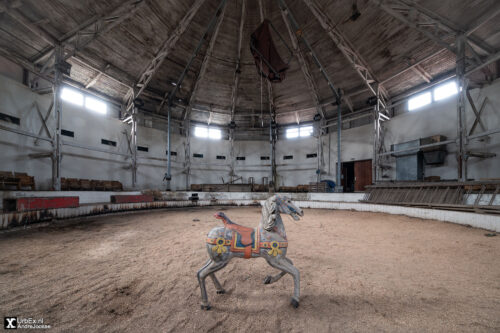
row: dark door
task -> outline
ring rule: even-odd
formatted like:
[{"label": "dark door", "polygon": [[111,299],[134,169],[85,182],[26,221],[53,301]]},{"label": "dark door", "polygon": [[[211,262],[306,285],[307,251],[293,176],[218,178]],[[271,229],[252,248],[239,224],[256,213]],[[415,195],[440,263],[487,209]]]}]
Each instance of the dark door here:
[{"label": "dark door", "polygon": [[354,162],[344,162],[341,164],[342,168],[342,180],[343,192],[354,192],[355,188],[354,187],[355,176],[354,169]]},{"label": "dark door", "polygon": [[372,160],[366,160],[362,161],[354,161],[354,174],[355,178],[354,189],[356,191],[365,191],[365,186],[372,184]]}]

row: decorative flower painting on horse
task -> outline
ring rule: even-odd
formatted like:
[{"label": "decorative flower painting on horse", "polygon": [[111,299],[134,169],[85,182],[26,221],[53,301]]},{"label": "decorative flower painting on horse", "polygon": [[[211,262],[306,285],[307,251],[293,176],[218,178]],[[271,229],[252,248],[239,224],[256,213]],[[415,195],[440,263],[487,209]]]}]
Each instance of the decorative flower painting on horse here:
[{"label": "decorative flower painting on horse", "polygon": [[250,228],[239,225],[233,222],[222,212],[215,214],[216,218],[222,220],[224,226],[216,227],[209,231],[206,241],[207,251],[210,258],[204,266],[199,270],[197,275],[201,291],[202,301],[201,305],[202,309],[209,310],[211,307],[208,301],[205,283],[206,276],[210,276],[219,294],[226,293],[214,273],[225,267],[233,257],[249,259],[261,257],[265,259],[269,265],[281,271],[281,272],[273,276],[269,275],[264,280],[265,285],[276,282],[287,273],[293,276],[294,284],[294,293],[290,303],[295,307],[299,307],[300,287],[300,275],[298,270],[286,256],[288,243],[284,225],[281,217],[281,213],[290,215],[295,220],[299,220],[304,212],[285,196],[274,195],[265,201],[262,206],[262,216],[258,228]]}]

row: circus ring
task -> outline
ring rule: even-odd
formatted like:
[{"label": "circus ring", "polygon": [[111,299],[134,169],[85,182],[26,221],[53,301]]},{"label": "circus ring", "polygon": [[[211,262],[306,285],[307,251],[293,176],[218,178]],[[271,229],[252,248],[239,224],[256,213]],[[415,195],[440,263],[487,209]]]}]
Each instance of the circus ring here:
[{"label": "circus ring", "polygon": [[[301,303],[297,310],[288,304],[294,287],[289,275],[272,285],[262,284],[265,275],[276,272],[262,259],[254,260],[235,259],[217,275],[228,293],[218,296],[210,279],[206,281],[212,308],[209,312],[199,309],[200,295],[195,273],[207,259],[204,241],[207,231],[221,223],[212,216],[214,212],[222,210],[234,221],[247,226],[256,226],[260,219],[260,207],[242,205],[256,202],[231,201],[243,207],[204,205],[201,199],[198,206],[182,207],[95,216],[49,223],[25,230],[4,231],[0,235],[0,260],[1,264],[0,307],[3,314],[27,318],[41,318],[56,331],[173,331],[201,332],[206,331],[296,331],[498,331],[500,327],[500,258],[500,237],[486,237],[490,232],[483,229],[402,215],[341,209],[331,210],[342,203],[296,200],[304,208],[305,218],[297,222],[284,216],[289,242],[288,255],[301,272]],[[224,203],[220,201],[211,200],[213,205]]]}]

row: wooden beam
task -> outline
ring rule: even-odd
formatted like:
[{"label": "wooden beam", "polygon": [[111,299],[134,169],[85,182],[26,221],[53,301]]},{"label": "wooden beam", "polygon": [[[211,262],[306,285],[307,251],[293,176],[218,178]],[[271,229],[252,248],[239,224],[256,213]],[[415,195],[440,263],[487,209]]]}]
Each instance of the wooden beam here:
[{"label": "wooden beam", "polygon": [[209,42],[209,45],[205,54],[199,71],[191,94],[189,98],[188,105],[186,109],[184,110],[182,118],[184,120],[190,116],[191,110],[199,88],[200,82],[204,79],[208,65],[210,57],[212,56],[213,51],[224,16],[226,7],[225,3],[221,12],[217,19],[217,22],[212,35]]},{"label": "wooden beam", "polygon": [[236,65],[233,82],[231,97],[231,121],[234,121],[235,108],[236,106],[238,90],[241,71],[241,63],[242,45],[244,25],[246,13],[246,0],[242,0],[242,5],[240,22],[239,31],[237,57]]}]

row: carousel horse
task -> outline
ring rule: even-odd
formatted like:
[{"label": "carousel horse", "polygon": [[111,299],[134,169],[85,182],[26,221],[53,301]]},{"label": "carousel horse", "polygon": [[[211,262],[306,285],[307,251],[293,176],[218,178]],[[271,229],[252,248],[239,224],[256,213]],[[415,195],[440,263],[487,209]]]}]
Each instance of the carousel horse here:
[{"label": "carousel horse", "polygon": [[288,214],[295,220],[299,220],[303,213],[289,198],[283,196],[275,195],[265,200],[262,209],[262,216],[259,226],[255,228],[244,227],[233,222],[222,212],[216,213],[215,218],[223,220],[224,226],[216,227],[209,231],[206,239],[207,251],[210,258],[207,262],[197,273],[202,299],[201,308],[208,311],[211,307],[208,300],[205,284],[206,277],[210,275],[218,294],[224,294],[225,291],[215,275],[215,273],[226,266],[233,257],[237,257],[246,259],[262,257],[267,261],[269,265],[281,271],[281,272],[273,276],[269,275],[264,280],[264,284],[274,283],[287,273],[292,274],[294,281],[294,292],[291,303],[296,309],[299,305],[300,287],[300,278],[298,269],[294,266],[291,260],[286,257],[288,243],[283,222],[279,213]]}]

